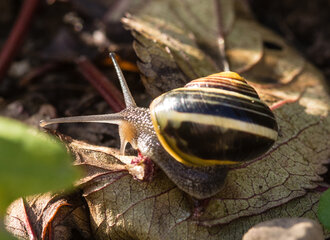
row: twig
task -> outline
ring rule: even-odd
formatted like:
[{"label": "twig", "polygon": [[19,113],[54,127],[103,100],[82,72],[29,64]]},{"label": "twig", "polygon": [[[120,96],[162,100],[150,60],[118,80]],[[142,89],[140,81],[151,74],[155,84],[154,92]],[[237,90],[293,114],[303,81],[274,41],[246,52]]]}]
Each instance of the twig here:
[{"label": "twig", "polygon": [[215,5],[216,7],[217,25],[218,29],[218,33],[217,42],[221,59],[221,60],[223,67],[223,71],[229,71],[229,64],[226,56],[225,49],[225,45],[224,30],[223,17],[221,3],[219,0],[214,0]]},{"label": "twig", "polygon": [[51,63],[45,63],[45,64],[34,69],[33,69],[28,73],[21,79],[20,80],[18,84],[21,87],[27,86],[30,82],[36,78],[41,76],[47,73],[47,72],[56,68],[60,65],[59,64],[54,62],[49,62]]},{"label": "twig", "polygon": [[86,57],[82,56],[77,59],[76,62],[79,72],[98,90],[101,95],[110,106],[115,112],[118,112],[125,108],[125,104],[124,103],[121,92],[108,80],[106,76],[105,76],[94,66],[92,62],[87,59]]},{"label": "twig", "polygon": [[22,45],[23,40],[26,33],[35,11],[39,3],[39,0],[25,0],[21,9],[20,13],[10,34],[7,40],[3,46],[0,55],[0,82],[6,74],[11,62],[15,56]]}]

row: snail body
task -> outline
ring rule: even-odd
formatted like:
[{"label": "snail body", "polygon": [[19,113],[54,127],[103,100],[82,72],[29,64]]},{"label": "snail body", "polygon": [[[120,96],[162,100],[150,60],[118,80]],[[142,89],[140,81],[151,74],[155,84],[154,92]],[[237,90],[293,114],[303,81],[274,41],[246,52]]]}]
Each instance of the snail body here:
[{"label": "snail body", "polygon": [[118,124],[121,143],[120,151],[123,155],[128,142],[144,156],[154,161],[179,188],[193,197],[200,199],[210,198],[221,190],[227,174],[229,166],[253,159],[268,151],[277,138],[277,123],[272,112],[265,103],[260,100],[258,94],[241,76],[233,72],[222,72],[194,80],[182,88],[172,90],[154,99],[149,108],[141,108],[137,107],[113,54],[110,54],[114,63],[122,88],[126,105],[125,109],[118,113],[110,114],[72,117],[47,120],[41,122],[41,126],[55,123],[76,122],[98,122]]}]

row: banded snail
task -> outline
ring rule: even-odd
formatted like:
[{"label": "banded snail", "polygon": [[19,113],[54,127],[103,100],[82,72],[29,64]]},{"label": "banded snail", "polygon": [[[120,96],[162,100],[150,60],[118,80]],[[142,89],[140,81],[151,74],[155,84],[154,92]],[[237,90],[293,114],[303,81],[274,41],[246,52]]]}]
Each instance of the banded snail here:
[{"label": "banded snail", "polygon": [[204,199],[212,196],[220,191],[228,171],[228,166],[256,158],[267,151],[277,139],[277,125],[274,115],[265,103],[260,100],[255,90],[239,75],[233,72],[222,72],[191,81],[185,87],[172,90],[154,99],[149,109],[137,107],[117,62],[111,52],[111,57],[118,75],[127,108],[118,113],[101,115],[82,116],[52,119],[42,121],[40,125],[44,126],[55,123],[84,122],[96,122],[118,124],[121,143],[120,151],[123,155],[128,142],[144,156],[153,160],[181,190],[198,199]]}]

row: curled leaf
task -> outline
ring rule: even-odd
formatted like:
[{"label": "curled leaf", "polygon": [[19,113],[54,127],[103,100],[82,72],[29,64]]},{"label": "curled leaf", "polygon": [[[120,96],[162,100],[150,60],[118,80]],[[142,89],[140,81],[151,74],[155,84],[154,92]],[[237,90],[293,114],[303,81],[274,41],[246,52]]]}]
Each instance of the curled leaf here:
[{"label": "curled leaf", "polygon": [[69,195],[63,196],[55,194],[47,193],[28,197],[23,199],[19,199],[12,203],[8,209],[7,215],[5,219],[5,223],[7,230],[17,237],[25,239],[73,239],[73,230],[77,231],[74,235],[75,237],[79,236],[79,239],[86,239],[91,236],[88,215],[81,197],[78,193],[73,193]]}]

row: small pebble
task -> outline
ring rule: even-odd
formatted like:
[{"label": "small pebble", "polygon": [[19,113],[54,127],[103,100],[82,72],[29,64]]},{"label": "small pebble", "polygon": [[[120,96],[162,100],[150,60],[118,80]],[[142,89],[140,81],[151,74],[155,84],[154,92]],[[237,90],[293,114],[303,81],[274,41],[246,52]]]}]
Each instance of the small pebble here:
[{"label": "small pebble", "polygon": [[20,78],[22,77],[30,71],[31,67],[28,61],[24,60],[20,61],[17,61],[12,63],[9,69],[8,75],[11,77],[16,78]]},{"label": "small pebble", "polygon": [[280,239],[291,240],[322,240],[324,239],[322,227],[321,228],[320,224],[313,220],[304,218],[280,218],[260,223],[249,229],[247,233],[243,236],[242,240],[276,240]]}]

